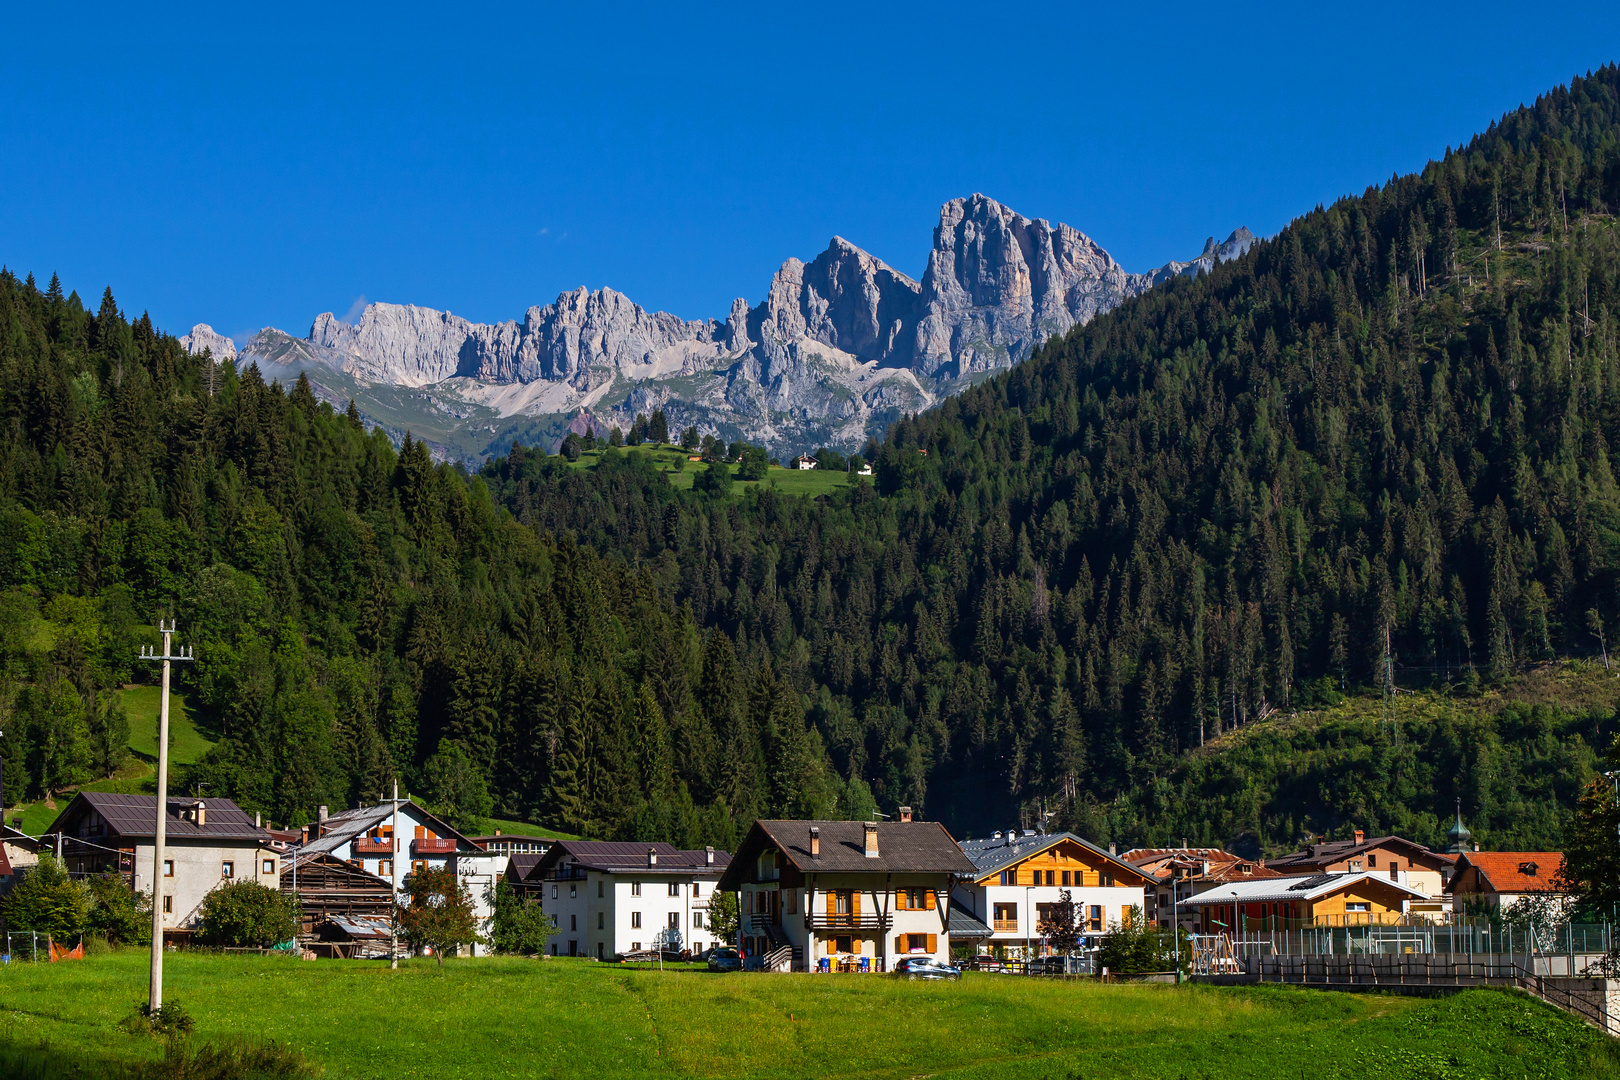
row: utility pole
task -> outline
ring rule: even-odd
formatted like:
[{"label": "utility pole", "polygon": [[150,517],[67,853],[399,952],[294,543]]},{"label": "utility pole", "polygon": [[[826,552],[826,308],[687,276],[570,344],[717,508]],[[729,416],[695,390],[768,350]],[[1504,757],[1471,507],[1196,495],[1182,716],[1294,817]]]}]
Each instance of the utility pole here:
[{"label": "utility pole", "polygon": [[[397,868],[400,842],[399,835],[399,806],[397,778],[393,781],[390,874],[394,906],[398,906],[398,872]],[[391,944],[390,953],[390,969],[398,969],[397,947],[398,938],[397,929],[397,912],[391,912],[390,917]]]},{"label": "utility pole", "polygon": [[153,875],[153,923],[149,1008],[153,1013],[162,1006],[163,893],[163,867],[165,854],[170,680],[172,662],[194,660],[194,650],[187,646],[177,653],[170,647],[176,624],[171,618],[166,627],[160,618],[157,628],[163,637],[162,654],[156,653],[148,646],[142,647],[139,659],[162,662],[162,672],[159,727]]}]

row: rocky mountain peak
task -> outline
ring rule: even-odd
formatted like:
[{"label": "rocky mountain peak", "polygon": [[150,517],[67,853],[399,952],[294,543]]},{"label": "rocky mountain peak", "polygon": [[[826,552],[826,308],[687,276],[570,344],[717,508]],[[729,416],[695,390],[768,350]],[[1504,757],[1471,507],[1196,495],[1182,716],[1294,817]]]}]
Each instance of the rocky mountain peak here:
[{"label": "rocky mountain peak", "polygon": [[233,360],[238,353],[233,340],[217,333],[211,326],[205,323],[198,323],[192,328],[190,333],[179,337],[179,344],[191,355],[200,355],[206,348],[215,361]]}]

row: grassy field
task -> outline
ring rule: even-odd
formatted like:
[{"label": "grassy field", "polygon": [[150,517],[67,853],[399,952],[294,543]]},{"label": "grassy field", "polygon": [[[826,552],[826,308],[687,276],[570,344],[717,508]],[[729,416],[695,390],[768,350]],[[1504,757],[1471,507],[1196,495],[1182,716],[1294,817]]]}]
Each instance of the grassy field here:
[{"label": "grassy field", "polygon": [[[740,497],[742,492],[755,487],[774,485],[782,494],[816,496],[850,484],[852,478],[845,472],[822,470],[801,470],[784,467],[772,467],[763,481],[735,481],[732,497]],[[641,453],[648,456],[675,488],[690,489],[694,476],[710,466],[688,460],[689,452],[677,447],[666,445],[656,447],[644,446],[624,449],[625,453]],[[601,451],[584,452],[573,464],[574,468],[594,469],[601,457]],[[735,475],[735,465],[726,467]]]},{"label": "grassy field", "polygon": [[496,818],[482,819],[484,825],[477,835],[489,835],[497,829],[504,835],[538,837],[553,839],[572,840],[581,839],[577,835],[563,832],[530,823]]},{"label": "grassy field", "polygon": [[[196,1041],[244,1034],[293,1044],[332,1078],[639,1077],[643,1076],[1047,1078],[1138,1077],[1378,1077],[1382,1080],[1510,1075],[1593,1080],[1620,1075],[1620,1054],[1614,1041],[1527,997],[1503,991],[1476,991],[1437,1001],[1275,987],[1237,989],[1159,985],[1104,985],[970,974],[959,984],[906,983],[875,976],[729,975],[624,968],[570,960],[521,960],[411,961],[392,973],[383,963],[181,954],[166,963],[168,996],[196,1017]],[[160,1052],[153,1039],[126,1034],[117,1024],[143,999],[145,954],[123,952],[68,964],[0,968],[0,1050],[34,1062],[40,1076],[102,1076]]]}]

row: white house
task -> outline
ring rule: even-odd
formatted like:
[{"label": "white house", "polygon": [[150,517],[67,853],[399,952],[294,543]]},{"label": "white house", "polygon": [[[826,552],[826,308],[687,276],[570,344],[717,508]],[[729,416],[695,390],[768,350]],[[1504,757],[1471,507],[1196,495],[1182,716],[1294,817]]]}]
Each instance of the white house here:
[{"label": "white house", "polygon": [[700,954],[717,943],[707,919],[708,902],[731,858],[726,852],[713,849],[679,850],[666,843],[612,842],[557,840],[523,878],[530,895],[540,895],[543,912],[554,919],[559,932],[551,940],[551,955],[587,956],[602,960],[661,946]]},{"label": "white house", "polygon": [[[483,934],[487,936],[493,909],[488,898],[509,857],[506,853],[489,852],[411,800],[402,800],[398,805],[398,837],[394,834],[395,811],[393,803],[364,806],[329,815],[325,806],[320,807],[308,840],[299,846],[299,854],[326,853],[383,878],[396,881],[400,898],[406,897],[406,879],[413,870],[447,868],[457,873],[469,892]],[[478,956],[482,947],[474,945],[471,953]],[[394,876],[396,859],[398,875]]]},{"label": "white house", "polygon": [[[230,799],[170,798],[167,802],[163,875],[163,926],[183,936],[194,928],[204,897],[223,884],[252,879],[269,888],[279,889],[281,855],[270,847],[270,836]],[[124,876],[135,892],[152,892],[157,798],[152,796],[81,791],[63,812],[54,826],[64,839],[62,852],[68,871],[76,876],[110,872]]]},{"label": "white house", "polygon": [[803,471],[814,470],[817,466],[817,460],[807,454],[803,454],[793,460],[796,468]]},{"label": "white house", "polygon": [[1038,834],[1031,831],[1009,830],[986,839],[964,841],[960,847],[975,869],[955,888],[955,901],[991,928],[985,945],[1002,947],[1010,957],[1036,956],[1047,950],[1040,926],[1066,891],[1077,908],[1085,935],[1102,935],[1115,923],[1124,922],[1128,907],[1143,908],[1149,878],[1141,870],[1072,833]]},{"label": "white house", "polygon": [[763,956],[769,967],[817,971],[885,971],[898,956],[925,955],[948,961],[953,923],[950,888],[957,875],[972,874],[973,867],[941,823],[912,821],[909,808],[902,808],[895,822],[763,820],[754,824],[720,883],[723,890],[740,892],[743,946],[753,955]]}]

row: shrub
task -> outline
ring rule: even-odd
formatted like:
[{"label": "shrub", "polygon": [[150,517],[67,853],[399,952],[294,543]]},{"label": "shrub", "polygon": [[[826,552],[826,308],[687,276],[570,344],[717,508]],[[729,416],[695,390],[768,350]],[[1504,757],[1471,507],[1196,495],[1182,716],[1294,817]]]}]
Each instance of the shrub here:
[{"label": "shrub", "polygon": [[70,878],[60,862],[47,853],[41,853],[38,864],[25,871],[20,881],[5,898],[2,907],[7,928],[12,931],[34,931],[64,940],[79,936],[86,929],[91,907],[90,890]]},{"label": "shrub", "polygon": [[106,873],[90,879],[87,885],[91,902],[87,926],[107,943],[115,945],[130,945],[149,944],[151,939],[151,899],[149,894],[133,892],[121,876],[114,873]]},{"label": "shrub", "polygon": [[446,869],[427,869],[413,872],[407,879],[408,905],[396,905],[395,914],[403,940],[416,947],[432,947],[441,967],[446,950],[478,941],[476,920],[468,890],[453,871]]},{"label": "shrub", "polygon": [[299,909],[296,895],[264,886],[255,881],[245,880],[216,888],[205,897],[201,909],[198,927],[199,937],[205,944],[228,947],[267,947],[295,938],[298,929]]}]

